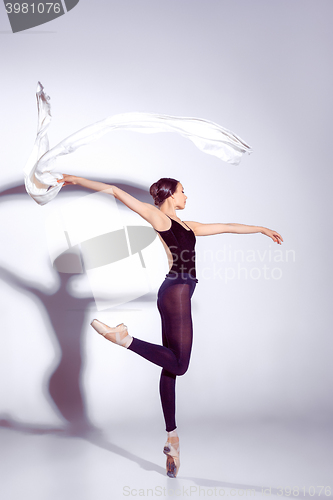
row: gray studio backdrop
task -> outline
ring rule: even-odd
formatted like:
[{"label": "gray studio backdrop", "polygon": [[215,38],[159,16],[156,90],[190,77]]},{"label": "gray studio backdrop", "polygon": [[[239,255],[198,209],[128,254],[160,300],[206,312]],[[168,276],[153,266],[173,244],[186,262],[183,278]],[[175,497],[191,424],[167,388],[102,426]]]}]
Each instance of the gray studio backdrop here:
[{"label": "gray studio backdrop", "polygon": [[[232,130],[252,146],[254,152],[235,167],[199,151],[188,141],[173,134],[142,135],[117,131],[59,161],[55,170],[100,179],[124,186],[147,202],[144,192],[161,176],[173,177],[182,181],[188,200],[180,219],[207,222],[233,222],[265,226],[278,231],[285,240],[281,247],[263,235],[220,235],[197,238],[199,282],[193,298],[194,344],[190,370],[178,383],[178,425],[193,420],[203,424],[207,418],[251,420],[276,419],[327,423],[332,418],[331,315],[330,299],[332,234],[330,230],[331,204],[330,130],[332,111],[332,2],[295,0],[147,1],[81,1],[71,12],[43,26],[13,35],[4,11],[1,16],[1,198],[1,333],[0,367],[1,416],[27,424],[62,426],[66,421],[74,425],[90,421],[97,426],[106,426],[118,420],[135,422],[148,418],[164,427],[158,395],[159,368],[123,349],[105,342],[88,325],[95,316],[113,325],[124,322],[133,335],[160,344],[160,320],[155,303],[157,286],[138,300],[98,312],[86,274],[59,274],[51,266],[47,227],[53,212],[89,193],[64,189],[51,204],[40,208],[22,191],[23,168],[34,142],[36,126],[35,88],[39,79],[51,97],[53,121],[50,130],[51,146],[88,124],[117,113],[137,111],[206,118]],[[162,282],[168,266],[161,245],[157,252],[156,277]],[[140,218],[119,207],[125,224],[140,225]]]}]

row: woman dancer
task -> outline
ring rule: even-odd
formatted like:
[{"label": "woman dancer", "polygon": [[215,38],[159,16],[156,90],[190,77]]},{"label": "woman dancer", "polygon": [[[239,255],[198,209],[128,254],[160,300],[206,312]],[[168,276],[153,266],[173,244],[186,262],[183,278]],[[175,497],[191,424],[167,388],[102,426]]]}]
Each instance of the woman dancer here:
[{"label": "woman dancer", "polygon": [[163,450],[167,457],[166,468],[168,477],[176,477],[180,466],[179,455],[179,441],[175,419],[175,387],[176,377],[185,373],[189,365],[192,343],[191,299],[197,282],[195,267],[195,246],[196,236],[214,235],[226,232],[242,234],[260,232],[272,238],[279,245],[283,240],[280,234],[268,228],[238,224],[204,224],[196,222],[184,222],[176,216],[176,210],[184,210],[187,197],[180,182],[171,178],[162,178],[150,187],[150,193],[154,200],[155,206],[142,202],[115,186],[65,174],[59,182],[77,185],[111,194],[151,224],[154,229],[158,232],[167,253],[170,269],[158,292],[158,299],[157,303],[162,322],[162,346],[146,342],[130,336],[124,323],[114,327],[110,327],[95,319],[91,324],[95,330],[108,340],[129,349],[150,361],[162,367],[160,382],[160,394],[167,434],[167,441]]}]

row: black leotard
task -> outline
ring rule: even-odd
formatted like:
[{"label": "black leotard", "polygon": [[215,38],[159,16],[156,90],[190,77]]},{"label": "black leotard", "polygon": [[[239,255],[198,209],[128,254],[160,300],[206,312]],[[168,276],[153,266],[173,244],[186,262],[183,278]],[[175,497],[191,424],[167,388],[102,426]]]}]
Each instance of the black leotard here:
[{"label": "black leotard", "polygon": [[173,265],[169,272],[171,274],[179,274],[188,273],[191,277],[196,278],[195,259],[195,248],[196,238],[192,229],[187,230],[178,222],[168,216],[171,221],[171,228],[165,231],[157,231],[161,236],[170,250],[173,258]]}]

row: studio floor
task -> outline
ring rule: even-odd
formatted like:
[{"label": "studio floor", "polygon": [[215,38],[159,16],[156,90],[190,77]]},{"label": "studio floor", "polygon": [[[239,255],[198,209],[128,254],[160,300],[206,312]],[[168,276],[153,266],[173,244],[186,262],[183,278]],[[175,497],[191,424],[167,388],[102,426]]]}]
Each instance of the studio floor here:
[{"label": "studio floor", "polygon": [[324,498],[333,495],[333,427],[299,422],[224,422],[220,420],[192,423],[179,432],[181,447],[181,467],[177,479],[168,478],[165,474],[165,459],[162,450],[166,434],[152,422],[116,423],[104,429],[95,428],[79,430],[25,424],[7,417],[1,419],[0,435],[1,445],[1,498],[8,500],[66,500],[75,497],[82,500],[141,497],[145,498],[172,497],[197,498],[230,496]]}]

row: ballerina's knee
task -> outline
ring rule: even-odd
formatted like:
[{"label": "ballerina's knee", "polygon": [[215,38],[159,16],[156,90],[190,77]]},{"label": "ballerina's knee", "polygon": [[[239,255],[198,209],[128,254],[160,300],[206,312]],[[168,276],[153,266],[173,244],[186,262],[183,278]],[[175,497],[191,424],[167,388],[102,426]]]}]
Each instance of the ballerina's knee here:
[{"label": "ballerina's knee", "polygon": [[176,370],[174,373],[175,375],[180,376],[184,375],[187,371],[189,366],[189,363],[185,364],[187,365],[180,365]]}]

